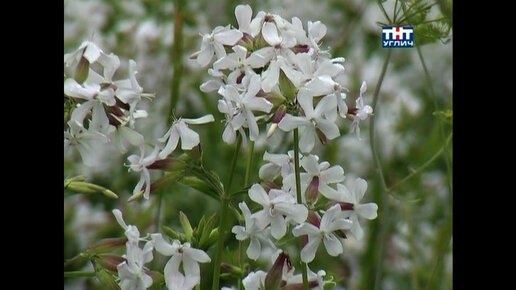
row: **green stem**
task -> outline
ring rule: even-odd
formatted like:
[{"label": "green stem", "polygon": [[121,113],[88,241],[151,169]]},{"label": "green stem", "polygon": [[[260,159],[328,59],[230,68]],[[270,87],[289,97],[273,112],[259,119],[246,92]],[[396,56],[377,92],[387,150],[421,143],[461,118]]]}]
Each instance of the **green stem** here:
[{"label": "green stem", "polygon": [[[298,130],[297,127],[294,131],[294,155],[295,175],[296,187],[297,203],[303,204],[302,199],[301,192],[300,177],[299,154],[299,141]],[[302,272],[303,288],[304,290],[308,290],[307,265],[301,261],[300,262]],[[302,240],[300,238],[300,248],[304,247],[303,246]]]},{"label": "green stem", "polygon": [[452,137],[452,133],[450,133],[443,146],[428,160],[422,165],[415,170],[400,181],[394,185],[387,189],[390,191],[402,184],[414,176],[418,174],[431,164],[445,151],[445,147],[447,147]]},{"label": "green stem", "polygon": [[389,216],[388,212],[387,197],[387,188],[381,167],[381,165],[376,148],[375,127],[375,116],[378,115],[376,108],[378,102],[380,89],[387,70],[391,55],[392,50],[388,50],[375,90],[373,98],[372,106],[374,114],[370,117],[370,127],[369,131],[370,143],[375,169],[379,177],[381,190],[377,190],[373,191],[373,197],[380,210],[378,220],[371,228],[370,238],[368,241],[368,248],[365,252],[365,256],[371,263],[364,263],[362,271],[363,275],[360,285],[362,289],[377,289],[381,275],[382,261],[384,246],[384,237],[387,224],[387,220]]},{"label": "green stem", "polygon": [[155,220],[156,227],[155,232],[161,232],[161,215],[163,199],[163,192],[161,195],[160,193],[158,199],[157,210]]},{"label": "green stem", "polygon": [[[249,146],[249,153],[246,168],[244,183],[244,188],[248,186],[249,185],[250,175],[253,160],[254,154],[254,145],[255,145],[254,141],[250,141]],[[238,266],[242,269],[244,268],[242,263],[245,258],[244,257],[244,249],[243,245],[244,241],[239,241],[238,258]],[[242,279],[239,279],[237,283],[237,289],[240,290],[242,286],[242,282],[241,284]]]},{"label": "green stem", "polygon": [[94,271],[70,271],[68,272],[64,272],[64,277],[67,278],[87,277],[93,277],[96,275]]},{"label": "green stem", "polygon": [[221,197],[222,201],[220,216],[219,233],[219,238],[217,241],[217,248],[215,256],[214,264],[213,281],[212,290],[219,290],[220,271],[221,261],[224,244],[224,239],[228,228],[227,219],[229,211],[230,193],[230,189],[236,165],[238,154],[240,150],[241,144],[241,136],[240,133],[237,137],[237,142],[227,181],[224,187],[224,195]]},{"label": "green stem", "polygon": [[249,144],[249,153],[248,160],[246,168],[245,176],[244,187],[247,187],[249,182],[251,169],[253,160],[254,150],[254,145],[255,145],[254,141],[250,141]]},{"label": "green stem", "polygon": [[183,49],[183,35],[182,31],[183,17],[183,0],[176,0],[175,3],[176,15],[174,25],[174,42],[172,50],[172,60],[174,72],[173,74],[171,91],[170,104],[167,122],[171,123],[173,114],[179,99],[180,85],[181,77],[183,73],[182,53]]}]

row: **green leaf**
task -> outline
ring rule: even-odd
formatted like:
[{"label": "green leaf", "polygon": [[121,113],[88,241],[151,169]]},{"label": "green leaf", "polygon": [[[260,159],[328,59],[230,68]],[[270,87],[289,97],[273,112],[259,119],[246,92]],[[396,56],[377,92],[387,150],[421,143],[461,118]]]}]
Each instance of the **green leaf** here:
[{"label": "green leaf", "polygon": [[195,176],[188,176],[183,178],[180,182],[181,183],[193,188],[215,199],[219,200],[219,196],[218,194],[211,184],[209,184],[205,181]]}]

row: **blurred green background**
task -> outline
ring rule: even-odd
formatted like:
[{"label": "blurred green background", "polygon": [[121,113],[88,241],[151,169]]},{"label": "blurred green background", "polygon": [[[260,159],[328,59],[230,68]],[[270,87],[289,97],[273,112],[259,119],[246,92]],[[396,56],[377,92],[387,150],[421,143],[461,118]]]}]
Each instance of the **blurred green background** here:
[{"label": "blurred green background", "polygon": [[[226,181],[234,148],[222,142],[223,118],[216,106],[219,96],[215,93],[206,94],[199,90],[199,85],[208,79],[207,69],[201,68],[188,57],[200,48],[200,33],[209,33],[215,26],[236,25],[234,9],[237,4],[251,4],[254,16],[260,10],[279,14],[288,20],[297,15],[303,22],[320,20],[329,28],[322,46],[328,48],[334,57],[345,57],[346,79],[349,91],[347,103],[353,106],[362,80],[367,81],[368,89],[364,97],[367,104],[372,103],[389,50],[381,47],[381,24],[414,25],[415,48],[392,49],[379,93],[375,116],[376,148],[385,182],[384,186],[376,169],[369,138],[369,121],[361,123],[362,141],[348,133],[351,121],[340,123],[341,137],[315,149],[321,159],[343,167],[348,178],[362,177],[370,183],[365,199],[379,204],[379,214],[376,220],[362,223],[366,234],[362,242],[349,238],[346,242],[345,252],[337,258],[331,257],[320,249],[316,259],[310,265],[312,270],[324,269],[337,283],[336,289],[452,289],[452,58],[451,1],[380,1],[338,0],[320,1],[300,0],[270,1],[170,1],[64,0],[64,52],[74,51],[84,39],[94,41],[106,52],[112,52],[120,56],[121,66],[117,75],[126,76],[129,59],[134,59],[138,67],[138,79],[145,92],[156,93],[156,98],[148,107],[149,117],[136,126],[148,140],[154,140],[165,132],[172,95],[178,96],[175,114],[184,117],[198,117],[209,113],[215,115],[216,123],[194,128],[200,134],[204,163]],[[113,148],[102,148],[98,151],[99,165],[89,169],[81,164],[77,153],[65,153],[65,177],[83,174],[91,182],[110,188],[120,196],[119,200],[108,199],[101,195],[80,195],[66,192],[64,202],[64,258],[71,258],[101,238],[122,236],[123,232],[110,213],[113,208],[121,208],[127,222],[138,226],[142,234],[156,231],[156,210],[161,199],[162,205],[162,224],[179,229],[179,211],[183,211],[194,225],[204,215],[209,216],[218,212],[220,206],[217,201],[183,185],[175,183],[152,193],[149,201],[126,202],[140,176],[127,172],[126,159]],[[288,142],[267,145],[263,138],[256,143],[250,180],[256,183],[264,151],[278,153],[290,150]],[[65,278],[65,289],[104,289],[95,278]],[[233,183],[234,189],[243,187],[248,147],[243,145]],[[202,289],[211,289],[212,263],[202,265]],[[65,271],[92,268],[88,261],[80,261],[65,267]],[[252,270],[268,270],[266,260],[250,264]],[[239,247],[231,234],[226,243],[229,252]],[[156,255],[150,267],[164,264],[164,257]],[[226,262],[235,261],[236,257],[227,252],[222,259]],[[234,278],[227,278],[221,285],[236,285]],[[180,34],[174,32],[174,23],[183,25]]]}]

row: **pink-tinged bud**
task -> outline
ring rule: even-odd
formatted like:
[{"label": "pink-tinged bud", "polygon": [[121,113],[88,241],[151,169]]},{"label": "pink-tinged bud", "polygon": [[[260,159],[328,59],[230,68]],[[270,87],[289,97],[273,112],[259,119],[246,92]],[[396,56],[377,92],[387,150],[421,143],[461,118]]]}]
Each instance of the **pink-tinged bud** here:
[{"label": "pink-tinged bud", "polygon": [[348,107],[348,111],[347,113],[351,115],[356,115],[356,113],[358,110],[358,108],[352,107]]},{"label": "pink-tinged bud", "polygon": [[266,93],[262,90],[261,90],[257,93],[257,97],[262,97],[266,99],[274,105],[274,107],[280,106],[281,105],[285,103],[286,99],[283,94],[271,91],[272,92]]},{"label": "pink-tinged bud", "polygon": [[316,133],[322,145],[326,145],[327,141],[327,139],[323,132],[318,128],[316,128]]},{"label": "pink-tinged bud", "polygon": [[354,210],[354,204],[345,202],[339,202],[339,204],[341,208],[342,211]]},{"label": "pink-tinged bud", "polygon": [[310,48],[309,47],[308,45],[303,45],[299,44],[295,46],[292,49],[293,52],[297,54],[298,53],[308,53]]},{"label": "pink-tinged bud", "polygon": [[314,211],[309,211],[307,220],[308,220],[309,223],[317,227],[318,228],[320,227],[320,223],[321,219],[318,214]]},{"label": "pink-tinged bud", "polygon": [[249,34],[244,32],[242,38],[238,41],[238,45],[240,45],[244,47],[248,50],[248,55],[249,53],[249,52],[254,50],[254,38]]},{"label": "pink-tinged bud", "polygon": [[165,158],[167,159],[157,160],[153,163],[146,168],[150,169],[157,169],[165,171],[172,172],[181,170],[185,169],[187,165],[186,164],[185,162],[177,158]]},{"label": "pink-tinged bud", "polygon": [[273,182],[269,181],[262,181],[260,184],[264,189],[267,193],[272,189],[281,189],[281,187]]},{"label": "pink-tinged bud", "polygon": [[286,113],[286,107],[285,105],[281,105],[277,110],[273,118],[273,123],[280,123],[281,119],[282,120]]},{"label": "pink-tinged bud", "polygon": [[310,204],[312,204],[316,202],[318,198],[318,194],[319,190],[318,191],[319,183],[319,178],[318,176],[314,176],[312,179],[312,180],[306,190],[305,194],[306,202]]},{"label": "pink-tinged bud", "polygon": [[100,265],[104,268],[108,270],[113,272],[117,272],[117,266],[123,262],[127,260],[126,259],[120,256],[112,254],[103,254],[96,256],[94,259],[96,263]]},{"label": "pink-tinged bud", "polygon": [[119,238],[109,238],[103,239],[99,241],[93,245],[88,248],[87,251],[93,253],[100,253],[112,250],[114,248],[125,245],[127,241],[127,237],[123,237]]},{"label": "pink-tinged bud", "polygon": [[272,267],[267,274],[265,278],[265,289],[279,289],[282,279],[283,269],[285,262],[287,262],[287,266],[290,270],[292,267],[289,257],[286,253],[283,252],[279,254],[279,255]]}]

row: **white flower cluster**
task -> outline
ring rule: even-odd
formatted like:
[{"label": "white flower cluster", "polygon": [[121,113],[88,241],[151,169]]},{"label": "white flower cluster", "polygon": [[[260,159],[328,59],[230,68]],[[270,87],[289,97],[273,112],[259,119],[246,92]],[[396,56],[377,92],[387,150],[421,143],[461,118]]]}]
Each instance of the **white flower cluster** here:
[{"label": "white flower cluster", "polygon": [[226,115],[226,127],[223,134],[223,139],[226,143],[233,144],[237,131],[245,137],[245,128],[249,129],[249,140],[257,140],[259,133],[258,121],[263,120],[269,123],[273,109],[277,109],[271,130],[267,135],[271,136],[277,127],[286,132],[299,128],[301,139],[300,148],[303,153],[311,152],[318,137],[323,144],[341,135],[336,123],[338,116],[345,119],[347,115],[353,116],[352,130],[359,133],[359,121],[364,120],[372,113],[372,108],[364,104],[362,95],[367,87],[363,82],[359,96],[356,101],[356,107],[349,108],[344,101],[346,88],[339,80],[344,71],[344,58],[331,58],[328,52],[321,49],[320,44],[326,33],[326,26],[319,21],[309,22],[305,31],[302,22],[295,16],[290,22],[275,14],[271,14],[260,11],[253,19],[251,7],[247,5],[239,5],[234,9],[239,28],[217,26],[212,33],[202,35],[201,50],[192,56],[202,66],[209,66],[215,54],[216,58],[208,72],[214,78],[200,85],[203,92],[217,91],[222,97],[218,102],[218,110]]},{"label": "white flower cluster", "polygon": [[[210,257],[203,251],[198,249],[192,248],[189,243],[181,244],[179,240],[173,240],[171,245],[160,233],[150,234],[151,239],[146,242],[143,250],[138,245],[140,240],[146,241],[146,238],[140,238],[140,234],[138,228],[133,225],[127,225],[123,219],[121,211],[116,208],[113,213],[120,226],[125,230],[125,234],[128,240],[126,243],[126,255],[124,255],[125,261],[119,264],[117,268],[120,280],[119,285],[122,290],[145,290],[153,284],[153,280],[144,265],[152,261],[154,249],[163,255],[171,257],[164,267],[164,272],[165,282],[169,290],[190,290],[200,283],[200,274],[199,263],[206,263],[211,261]],[[181,263],[184,274],[179,270]]]},{"label": "white flower cluster", "polygon": [[[113,77],[120,64],[119,57],[113,54],[106,54],[94,43],[85,40],[76,51],[64,55],[65,65],[75,67],[75,74],[73,78],[67,78],[64,82],[64,94],[78,104],[73,109],[64,134],[64,141],[65,151],[71,146],[77,148],[85,164],[89,166],[94,166],[95,157],[94,142],[109,143],[114,135],[119,151],[123,154],[129,150],[128,145],[138,148],[140,154],[133,154],[128,157],[130,171],[141,172],[140,179],[133,191],[133,198],[142,195],[145,199],[149,199],[151,179],[148,167],[157,161],[165,159],[175,150],[181,139],[181,150],[191,150],[200,143],[199,135],[188,126],[188,124],[203,124],[215,121],[213,115],[208,115],[195,119],[176,119],[163,137],[158,139],[158,144],[154,145],[153,151],[146,156],[146,143],[143,135],[135,130],[135,121],[140,118],[149,116],[146,111],[137,108],[144,97],[151,99],[153,95],[144,93],[136,78],[136,64],[133,60],[129,60],[129,78],[113,82]],[[102,69],[102,76],[94,70],[98,64]]]},{"label": "white flower cluster", "polygon": [[[327,162],[319,162],[319,157],[311,153],[318,138],[322,144],[341,135],[336,119],[351,116],[353,120],[350,131],[359,134],[359,123],[373,113],[371,107],[364,104],[363,95],[367,87],[364,81],[354,107],[348,108],[345,102],[347,88],[339,81],[344,71],[344,58],[331,58],[328,52],[321,49],[320,44],[326,33],[326,26],[320,22],[308,22],[307,32],[298,18],[294,17],[291,22],[278,15],[260,11],[253,19],[251,7],[247,5],[239,5],[234,9],[239,29],[228,26],[215,28],[212,33],[202,35],[201,50],[192,56],[202,66],[209,66],[215,54],[216,58],[208,72],[214,78],[201,85],[201,90],[207,92],[217,91],[222,97],[218,102],[219,111],[226,115],[226,126],[222,139],[227,143],[234,143],[237,132],[245,139],[247,127],[250,141],[255,141],[260,133],[258,122],[271,123],[267,136],[271,136],[278,127],[287,133],[297,128],[300,136],[299,147],[303,155],[295,156],[292,150],[286,154],[272,154],[266,151],[263,158],[268,162],[260,168],[259,175],[263,182],[251,186],[248,192],[249,198],[262,207],[259,211],[252,213],[245,201],[238,204],[244,216],[244,225],[235,225],[232,230],[238,240],[250,240],[246,255],[253,260],[259,259],[264,246],[275,248],[274,242],[285,236],[289,228],[294,236],[308,235],[308,241],[301,252],[301,260],[309,264],[314,258],[321,241],[330,255],[337,256],[343,252],[343,241],[348,233],[361,240],[364,234],[357,217],[373,219],[377,216],[377,205],[373,203],[359,204],[367,188],[367,181],[357,178],[350,189],[344,185],[344,169],[340,166],[332,166]],[[242,281],[246,289],[258,289],[264,285],[267,272],[260,271],[251,273]],[[296,201],[296,183],[294,158],[300,158],[300,179],[302,202]],[[310,277],[322,289],[324,270],[319,275],[310,271]],[[284,274],[282,280],[289,281]],[[325,198],[320,200],[319,193]]]}]

